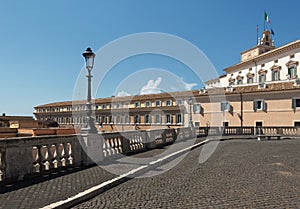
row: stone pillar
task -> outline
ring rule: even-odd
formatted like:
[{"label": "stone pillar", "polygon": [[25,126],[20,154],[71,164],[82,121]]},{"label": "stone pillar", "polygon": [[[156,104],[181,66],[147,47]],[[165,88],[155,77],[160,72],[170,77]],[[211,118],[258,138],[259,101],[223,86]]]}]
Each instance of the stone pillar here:
[{"label": "stone pillar", "polygon": [[32,161],[33,163],[32,154],[32,146],[28,145],[26,141],[20,140],[21,141],[14,140],[15,143],[11,143],[10,145],[6,147],[5,157],[6,169],[5,176],[7,180],[22,180],[26,174],[28,174],[32,172],[32,166],[33,168]]},{"label": "stone pillar", "polygon": [[80,139],[80,143],[82,147],[82,161],[83,165],[89,165],[103,161],[104,158],[103,153],[103,138],[101,135],[97,134],[82,134]]}]

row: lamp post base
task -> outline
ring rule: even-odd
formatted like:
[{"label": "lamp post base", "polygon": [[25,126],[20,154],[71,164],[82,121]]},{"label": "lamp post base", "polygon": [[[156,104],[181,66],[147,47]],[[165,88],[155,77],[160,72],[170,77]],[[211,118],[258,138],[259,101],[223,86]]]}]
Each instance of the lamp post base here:
[{"label": "lamp post base", "polygon": [[91,128],[87,127],[89,128],[82,128],[80,132],[82,134],[98,134],[98,132],[97,128]]},{"label": "lamp post base", "polygon": [[100,136],[102,135],[86,133],[82,133],[80,139],[80,143],[83,150],[82,155],[82,163],[85,165],[91,165],[96,163],[96,164],[104,160],[103,149],[103,138]]}]

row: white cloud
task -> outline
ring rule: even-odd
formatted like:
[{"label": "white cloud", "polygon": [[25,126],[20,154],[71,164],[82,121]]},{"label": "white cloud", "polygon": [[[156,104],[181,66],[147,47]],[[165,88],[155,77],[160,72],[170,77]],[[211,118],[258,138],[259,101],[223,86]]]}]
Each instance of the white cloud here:
[{"label": "white cloud", "polygon": [[149,80],[146,85],[142,87],[140,93],[141,95],[146,94],[150,94],[161,93],[160,87],[159,89],[158,87],[162,81],[162,79],[163,78],[159,77],[155,80]]},{"label": "white cloud", "polygon": [[131,94],[130,94],[125,91],[121,91],[119,92],[118,92],[116,96],[119,97],[127,96],[131,96]]},{"label": "white cloud", "polygon": [[185,89],[188,90],[193,90],[191,89],[199,84],[193,83],[187,83],[183,82],[184,84]]}]

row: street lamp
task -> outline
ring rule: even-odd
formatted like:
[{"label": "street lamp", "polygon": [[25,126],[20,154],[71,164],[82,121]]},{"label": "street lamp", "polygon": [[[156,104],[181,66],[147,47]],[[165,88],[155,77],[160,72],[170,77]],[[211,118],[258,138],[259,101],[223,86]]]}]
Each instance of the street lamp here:
[{"label": "street lamp", "polygon": [[82,133],[90,134],[94,134],[98,133],[96,126],[95,128],[94,119],[92,118],[92,114],[91,91],[91,79],[93,76],[91,75],[92,67],[93,69],[95,55],[92,51],[91,48],[87,48],[85,52],[82,54],[85,59],[85,64],[86,68],[88,71],[88,75],[86,76],[88,79],[88,90],[86,108],[86,121],[84,126],[81,130]]},{"label": "street lamp", "polygon": [[192,115],[192,110],[193,100],[191,96],[188,100],[189,108],[189,127],[192,128],[193,128]]}]

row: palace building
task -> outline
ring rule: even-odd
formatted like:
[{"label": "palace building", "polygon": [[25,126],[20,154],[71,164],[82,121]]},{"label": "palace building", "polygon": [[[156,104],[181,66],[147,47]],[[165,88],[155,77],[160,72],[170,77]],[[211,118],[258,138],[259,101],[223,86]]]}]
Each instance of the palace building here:
[{"label": "palace building", "polygon": [[[300,81],[298,77],[300,56],[300,40],[276,48],[270,32],[266,30],[256,46],[241,53],[241,62],[224,69],[225,74],[215,79],[205,82],[206,87],[199,90],[155,94],[105,98],[93,100],[93,113],[97,127],[101,131],[124,131],[141,129],[142,130],[172,127],[186,127],[192,124],[196,127],[201,126],[289,126],[300,126]],[[60,102],[36,106],[34,112],[36,119],[44,121],[48,119],[54,120],[62,126],[80,127],[84,123],[85,113],[85,101]]]}]

